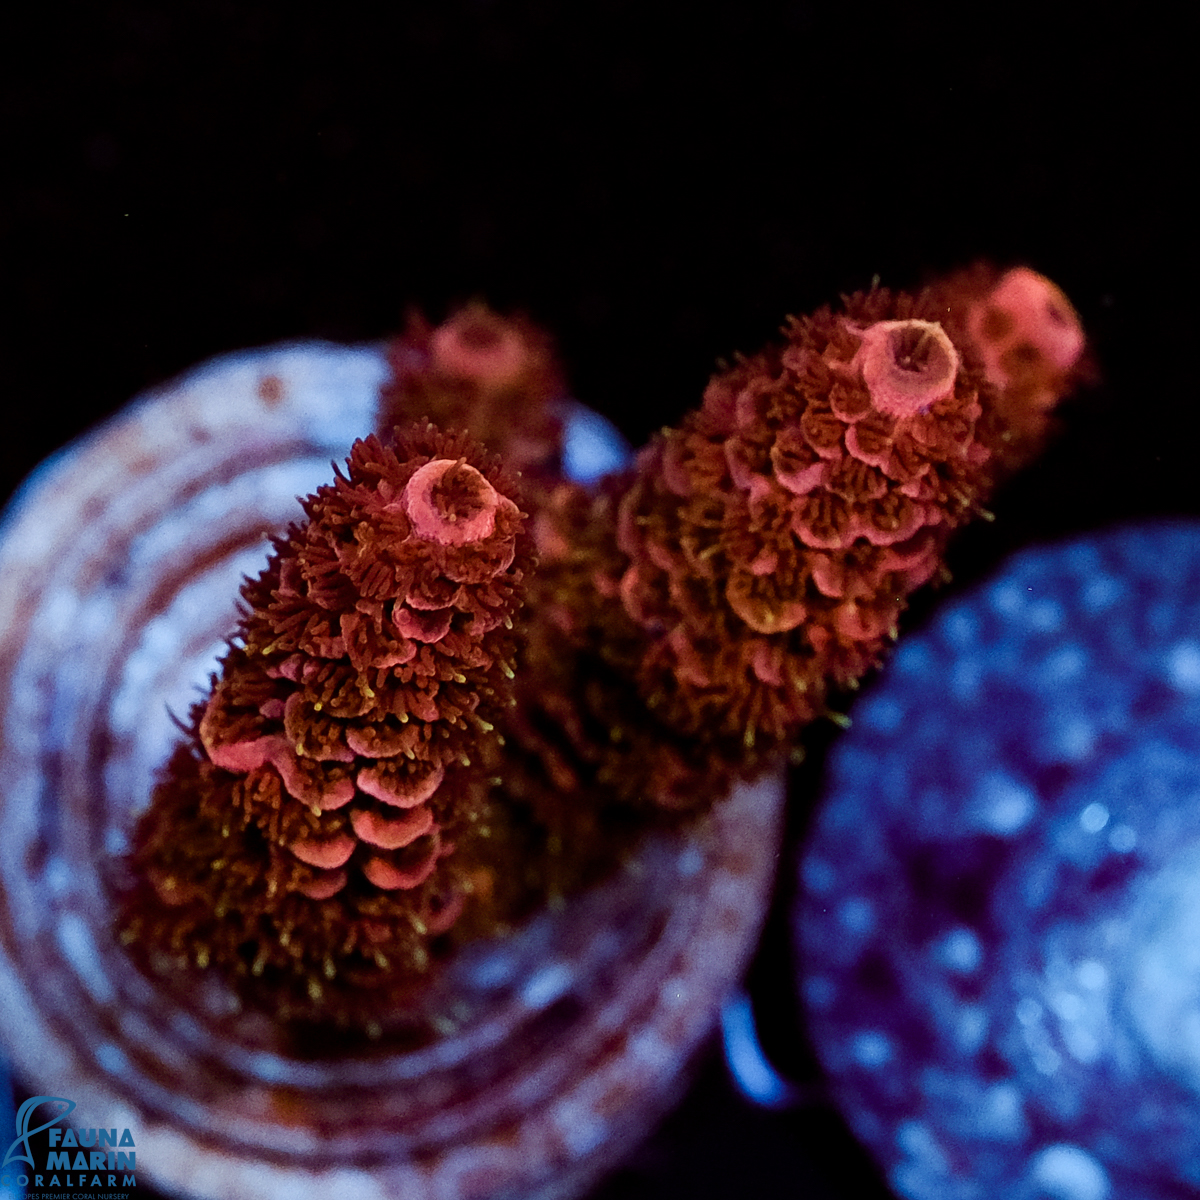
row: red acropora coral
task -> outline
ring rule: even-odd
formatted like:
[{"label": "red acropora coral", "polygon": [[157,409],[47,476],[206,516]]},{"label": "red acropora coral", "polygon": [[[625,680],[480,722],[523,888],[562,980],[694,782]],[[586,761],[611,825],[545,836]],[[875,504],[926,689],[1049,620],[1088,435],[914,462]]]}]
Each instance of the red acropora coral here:
[{"label": "red acropora coral", "polygon": [[972,271],[913,297],[878,288],[787,324],[784,341],[712,379],[700,408],[642,450],[631,473],[594,493],[563,484],[536,516],[536,534],[543,562],[530,597],[531,618],[512,736],[537,765],[520,776],[515,790],[562,823],[564,790],[688,811],[707,805],[734,777],[758,770],[790,746],[803,725],[826,712],[831,689],[851,687],[882,659],[910,593],[939,574],[948,538],[982,509],[997,480],[1033,454],[1045,436],[1050,408],[1071,387],[1084,342],[1078,319],[1060,291],[1040,275],[1022,267],[1004,274]]},{"label": "red acropora coral", "polygon": [[535,477],[556,471],[561,451],[563,381],[549,336],[525,318],[501,316],[477,301],[454,312],[443,324],[433,328],[421,317],[413,315],[404,334],[390,343],[387,352],[392,376],[381,392],[380,429],[417,419],[428,419],[443,428],[466,430],[501,458],[510,470]]},{"label": "red acropora coral", "polygon": [[1041,447],[1055,402],[1076,383],[1085,341],[1076,315],[1055,285],[1024,267],[1000,275],[978,267],[912,296],[876,289],[787,324],[784,341],[714,377],[699,409],[651,441],[629,472],[587,490],[559,476],[561,378],[544,334],[473,304],[433,330],[417,319],[388,350],[394,377],[383,393],[382,424],[421,415],[462,426],[526,475],[540,563],[518,624],[513,622],[531,561],[512,480],[467,436],[415,430],[390,449],[375,438],[355,445],[346,474],[305,502],[307,522],[279,540],[268,570],[242,590],[248,610],[207,703],[199,709],[139,828],[123,936],[153,961],[217,966],[281,1014],[367,1026],[430,961],[430,940],[454,925],[470,892],[487,894],[492,917],[459,922],[477,932],[604,869],[647,821],[675,820],[706,808],[734,782],[779,761],[803,728],[882,659],[910,593],[939,574],[950,534],[979,513],[995,484]]},{"label": "red acropora coral", "polygon": [[176,752],[137,831],[132,865],[138,881],[124,904],[123,937],[152,959],[212,966],[268,999],[279,1014],[359,1022],[376,997],[426,968],[429,940],[452,926],[472,885],[469,872],[456,868],[455,845],[476,834],[489,787],[480,762],[499,714],[510,701],[516,643],[513,623],[532,556],[512,478],[471,439],[426,427],[398,435],[392,448],[374,437],[355,443],[344,474],[303,502],[307,520],[278,539],[267,569],[242,589],[247,610],[207,700],[194,715],[190,740]]},{"label": "red acropora coral", "polygon": [[956,336],[969,342],[979,353],[988,382],[996,389],[998,407],[1013,436],[996,451],[999,460],[1010,469],[1018,468],[1041,444],[1059,399],[1091,371],[1083,358],[1086,346],[1082,325],[1067,297],[1052,281],[1028,268],[1015,267],[997,280],[986,270],[964,271],[941,288]]}]

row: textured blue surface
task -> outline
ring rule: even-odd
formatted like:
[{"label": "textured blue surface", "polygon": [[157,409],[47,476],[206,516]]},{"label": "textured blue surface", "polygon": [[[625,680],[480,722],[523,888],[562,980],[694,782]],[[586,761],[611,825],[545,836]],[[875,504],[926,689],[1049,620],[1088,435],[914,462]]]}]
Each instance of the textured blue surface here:
[{"label": "textured blue surface", "polygon": [[918,1200],[1163,1200],[1200,1194],[1200,526],[1158,523],[1019,554],[994,580],[945,609],[929,627],[905,640],[832,755],[826,798],[802,862],[796,933],[809,1026],[840,1105],[901,1196]]}]

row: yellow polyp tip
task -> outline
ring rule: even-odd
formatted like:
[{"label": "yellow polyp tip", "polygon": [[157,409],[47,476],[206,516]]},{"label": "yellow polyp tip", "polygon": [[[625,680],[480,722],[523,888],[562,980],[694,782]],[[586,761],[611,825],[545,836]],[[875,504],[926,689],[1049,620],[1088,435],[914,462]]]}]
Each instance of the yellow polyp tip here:
[{"label": "yellow polyp tip", "polygon": [[827,715],[832,722],[840,728],[847,729],[851,727],[852,721],[850,717],[846,714],[830,712]]},{"label": "yellow polyp tip", "polygon": [[472,761],[466,756],[462,756],[460,759],[461,765],[464,767],[470,767]]},{"label": "yellow polyp tip", "polygon": [[411,922],[414,929],[418,934],[424,936],[427,932],[427,927],[423,921],[418,917],[414,915],[411,919]]},{"label": "yellow polyp tip", "polygon": [[415,760],[416,756],[414,751],[410,748],[406,748],[404,752],[406,756],[409,760]]},{"label": "yellow polyp tip", "polygon": [[456,673],[453,677],[454,681],[461,684],[468,682],[466,676],[460,673]]},{"label": "yellow polyp tip", "polygon": [[313,704],[314,711],[319,712],[323,710],[323,702],[319,701],[315,701]]},{"label": "yellow polyp tip", "polygon": [[336,974],[336,968],[331,958],[326,957],[324,961],[323,968],[324,974],[326,978],[332,980]]},{"label": "yellow polyp tip", "polygon": [[399,719],[402,724],[407,724],[410,719],[409,713],[406,711],[399,715]]},{"label": "yellow polyp tip", "polygon": [[386,956],[382,951],[376,951],[373,957],[376,964],[381,970],[386,970],[389,965],[389,961]]},{"label": "yellow polyp tip", "polygon": [[204,970],[209,964],[210,959],[208,949],[202,948],[196,953],[196,965]]},{"label": "yellow polyp tip", "polygon": [[310,999],[315,1002],[319,1001],[323,994],[323,990],[318,980],[310,978],[308,982],[308,994]]},{"label": "yellow polyp tip", "polygon": [[506,664],[501,664],[501,669],[506,678],[511,679],[515,678],[515,672]]},{"label": "yellow polyp tip", "polygon": [[506,616],[504,619],[504,626],[507,630],[511,630],[513,627],[513,623],[511,618]]}]

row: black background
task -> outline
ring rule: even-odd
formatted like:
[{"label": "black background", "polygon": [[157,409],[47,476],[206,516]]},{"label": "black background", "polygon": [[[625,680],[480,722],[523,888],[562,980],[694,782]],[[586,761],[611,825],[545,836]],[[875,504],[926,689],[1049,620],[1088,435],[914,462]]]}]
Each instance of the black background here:
[{"label": "black background", "polygon": [[[1190,34],[1149,6],[959,6],[781,3],[692,5],[474,0],[392,5],[389,15],[259,0],[150,3],[93,4],[82,17],[46,9],[6,14],[0,36],[0,497],[51,451],[143,389],[215,353],[292,337],[374,340],[395,329],[411,304],[435,317],[473,295],[529,313],[556,335],[577,397],[614,418],[634,443],[695,404],[717,358],[766,342],[783,319],[880,278],[900,288],[977,259],[1028,264],[1056,279],[1074,300],[1089,332],[1102,381],[1067,405],[1061,440],[993,504],[999,520],[965,533],[951,556],[959,587],[1018,545],[1135,516],[1198,510],[1196,220]],[[888,1195],[838,1119],[825,1108],[764,1115],[737,1101],[713,1053],[681,1109],[601,1194],[617,1197],[854,1197]],[[770,1049],[795,1074],[811,1073],[790,994],[783,891],[752,977]],[[798,783],[794,834],[819,774],[821,731]]]}]

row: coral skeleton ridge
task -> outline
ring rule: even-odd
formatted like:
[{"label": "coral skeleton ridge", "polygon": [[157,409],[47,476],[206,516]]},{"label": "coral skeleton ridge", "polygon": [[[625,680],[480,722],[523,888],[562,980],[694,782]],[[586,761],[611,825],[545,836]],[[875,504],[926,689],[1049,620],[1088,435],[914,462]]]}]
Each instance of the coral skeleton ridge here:
[{"label": "coral skeleton ridge", "polygon": [[[243,589],[248,611],[189,742],[177,752],[140,830],[134,866],[142,881],[126,909],[125,936],[156,956],[214,965],[261,986],[277,1010],[355,1021],[357,990],[380,997],[428,965],[431,939],[453,926],[470,894],[494,904],[493,929],[531,896],[552,897],[612,862],[640,829],[700,812],[733,783],[781,760],[802,728],[882,660],[910,593],[938,575],[949,535],[978,514],[996,484],[1041,447],[1054,403],[1074,385],[1084,337],[1070,303],[1048,279],[1023,269],[964,272],[913,297],[877,288],[786,324],[783,341],[713,378],[698,409],[649,443],[629,469],[587,488],[561,477],[561,377],[544,334],[473,304],[434,330],[417,319],[391,347],[381,426],[429,418],[467,433],[412,432],[390,447],[373,438],[355,445],[346,474],[305,502],[307,521],[280,540],[268,571]],[[523,472],[529,538],[509,478],[468,435]]]}]

